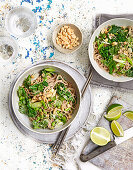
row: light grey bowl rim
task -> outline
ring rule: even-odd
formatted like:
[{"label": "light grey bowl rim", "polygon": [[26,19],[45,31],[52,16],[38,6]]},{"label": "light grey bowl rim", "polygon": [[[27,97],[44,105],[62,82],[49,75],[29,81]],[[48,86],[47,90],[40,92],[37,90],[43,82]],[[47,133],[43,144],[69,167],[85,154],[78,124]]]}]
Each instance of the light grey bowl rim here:
[{"label": "light grey bowl rim", "polygon": [[[63,72],[66,72],[68,74],[75,83],[77,87],[79,96],[79,104],[76,115],[75,116],[71,122],[67,125],[59,130],[52,132],[52,129],[51,132],[48,132],[44,133],[46,132],[41,132],[35,131],[35,130],[31,128],[31,129],[23,124],[23,123],[18,117],[15,113],[13,108],[12,101],[12,93],[14,89],[14,87],[12,89],[11,96],[11,106],[14,113],[16,117],[22,125],[30,131],[32,131],[32,132],[45,135],[57,133],[62,131],[63,130],[64,130],[71,125],[71,124],[74,120],[78,114],[79,109],[81,105],[81,91],[80,91],[78,86],[77,84],[71,75],[65,71]],[[14,85],[15,87],[15,85],[17,81],[25,72],[34,67],[35,67],[39,66],[43,64],[42,62],[38,62],[38,63],[31,65],[27,67],[18,74],[15,79],[16,80],[14,84]],[[53,66],[59,68],[61,71],[62,69],[57,66]],[[48,62],[51,61],[51,60],[47,60],[45,63],[48,61]],[[52,60],[54,62],[56,62],[56,60]],[[50,65],[49,62],[48,65]],[[61,63],[63,63],[62,61]]]},{"label": "light grey bowl rim", "polygon": [[[54,46],[57,50],[63,54],[71,54],[75,52],[80,49],[81,45],[82,47],[83,40],[83,36],[82,32],[77,25],[76,25],[72,23],[69,23],[65,22],[67,23],[62,23],[55,27],[52,35],[52,39]],[[81,35],[81,43],[76,47],[78,48],[74,47],[75,48],[77,48],[72,50],[61,48],[65,51],[69,51],[68,52],[64,52],[57,48],[57,46],[61,47],[56,43],[56,39],[55,41],[54,38],[55,30],[64,26],[66,25],[72,25],[76,27],[79,31]]]}]

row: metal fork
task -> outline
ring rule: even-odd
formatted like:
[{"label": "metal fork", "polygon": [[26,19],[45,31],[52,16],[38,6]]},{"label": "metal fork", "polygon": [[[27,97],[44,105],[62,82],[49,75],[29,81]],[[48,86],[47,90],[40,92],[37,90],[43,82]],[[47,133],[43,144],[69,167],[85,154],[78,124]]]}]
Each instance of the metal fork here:
[{"label": "metal fork", "polygon": [[[71,126],[68,127],[64,130],[60,132],[58,137],[55,143],[52,148],[54,148],[52,150],[54,155],[52,156],[56,156],[56,155],[59,151],[62,145],[67,134],[70,127]],[[81,98],[83,98],[85,92],[88,86],[88,85],[90,82],[92,78],[92,66],[90,66],[89,76],[88,77],[81,91]]]}]

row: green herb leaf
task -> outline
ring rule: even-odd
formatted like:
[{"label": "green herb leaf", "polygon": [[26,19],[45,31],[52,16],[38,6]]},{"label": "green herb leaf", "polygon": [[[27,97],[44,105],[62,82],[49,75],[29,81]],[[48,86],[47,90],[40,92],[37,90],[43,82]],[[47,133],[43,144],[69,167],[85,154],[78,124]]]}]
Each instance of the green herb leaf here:
[{"label": "green herb leaf", "polygon": [[45,70],[48,72],[55,72],[55,69],[51,68],[46,68]]},{"label": "green herb leaf", "polygon": [[29,87],[31,84],[31,76],[30,75],[24,80],[23,84],[26,88],[30,88]]},{"label": "green herb leaf", "polygon": [[133,65],[132,59],[128,57],[126,57],[127,61],[132,65]]},{"label": "green herb leaf", "polygon": [[34,108],[39,108],[43,105],[42,104],[41,102],[37,102],[33,103],[30,103],[31,107]]},{"label": "green herb leaf", "polygon": [[29,86],[29,89],[33,92],[37,92],[38,91],[43,92],[43,91],[46,85],[47,87],[48,85],[49,84],[45,81],[42,82],[37,84],[35,84],[31,86]]},{"label": "green herb leaf", "polygon": [[131,77],[133,77],[133,67],[127,71],[126,71],[125,75],[126,73],[126,76]]}]

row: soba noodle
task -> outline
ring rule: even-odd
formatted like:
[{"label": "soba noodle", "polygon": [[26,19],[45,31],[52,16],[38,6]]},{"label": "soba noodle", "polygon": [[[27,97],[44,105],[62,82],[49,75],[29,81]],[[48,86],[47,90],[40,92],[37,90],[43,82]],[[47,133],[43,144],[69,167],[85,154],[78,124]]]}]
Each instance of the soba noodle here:
[{"label": "soba noodle", "polygon": [[63,75],[58,74],[52,69],[48,68],[41,71],[41,73],[35,80],[31,80],[33,79],[33,75],[29,75],[24,81],[22,86],[20,86],[18,90],[19,104],[19,111],[27,115],[31,121],[33,128],[46,128],[53,129],[58,127],[64,124],[70,119],[71,119],[76,103],[76,94],[75,90],[70,82],[68,82],[61,76]]},{"label": "soba noodle", "polygon": [[133,26],[124,27],[120,27],[115,25],[111,25],[101,31],[98,37],[96,37],[94,44],[93,42],[94,52],[94,59],[102,69],[103,69],[110,73],[110,74],[119,76],[122,75],[130,77],[133,77]]}]

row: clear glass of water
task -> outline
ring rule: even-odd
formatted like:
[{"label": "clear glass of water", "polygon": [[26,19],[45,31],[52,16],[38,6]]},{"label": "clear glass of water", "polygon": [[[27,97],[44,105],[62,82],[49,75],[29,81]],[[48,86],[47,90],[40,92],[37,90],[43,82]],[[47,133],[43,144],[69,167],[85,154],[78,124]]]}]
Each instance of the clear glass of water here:
[{"label": "clear glass of water", "polygon": [[37,20],[35,15],[34,12],[29,9],[30,8],[19,6],[21,7],[17,7],[11,10],[7,15],[5,21],[5,26],[8,32],[12,35],[19,38],[20,37],[27,37],[34,33],[37,25]]},{"label": "clear glass of water", "polygon": [[18,45],[17,45],[15,40],[12,38],[8,36],[0,36],[0,61],[7,61],[11,60],[12,61],[16,61],[14,60],[15,58],[18,54]]}]

